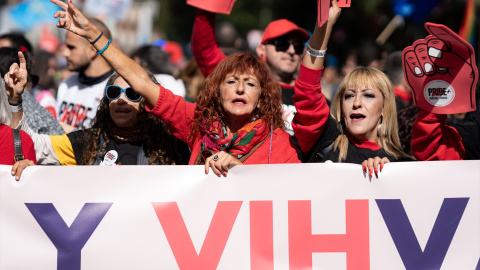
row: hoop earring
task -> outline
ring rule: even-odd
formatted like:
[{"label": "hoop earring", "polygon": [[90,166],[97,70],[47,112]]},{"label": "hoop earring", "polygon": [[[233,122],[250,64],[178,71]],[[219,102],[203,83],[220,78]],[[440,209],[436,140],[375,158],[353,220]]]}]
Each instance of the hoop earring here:
[{"label": "hoop earring", "polygon": [[380,123],[377,127],[377,137],[381,137],[381,129],[383,121],[383,116],[381,116],[380,121]]},{"label": "hoop earring", "polygon": [[338,123],[337,121],[337,127],[338,131],[342,134],[344,134],[342,124],[340,120]]}]

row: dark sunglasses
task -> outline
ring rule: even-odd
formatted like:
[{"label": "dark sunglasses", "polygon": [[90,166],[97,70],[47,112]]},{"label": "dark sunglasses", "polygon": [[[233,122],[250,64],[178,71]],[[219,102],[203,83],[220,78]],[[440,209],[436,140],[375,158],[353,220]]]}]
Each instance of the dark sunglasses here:
[{"label": "dark sunglasses", "polygon": [[268,41],[264,44],[270,44],[275,46],[276,51],[286,52],[289,49],[290,45],[293,45],[295,52],[295,54],[299,54],[297,55],[303,54],[305,46],[301,43],[292,41],[282,40],[271,40],[269,41]]},{"label": "dark sunglasses", "polygon": [[135,91],[130,87],[125,88],[125,89],[115,85],[107,85],[105,89],[106,97],[111,100],[114,100],[119,98],[122,93],[123,92],[129,101],[136,102],[141,99],[141,95]]}]

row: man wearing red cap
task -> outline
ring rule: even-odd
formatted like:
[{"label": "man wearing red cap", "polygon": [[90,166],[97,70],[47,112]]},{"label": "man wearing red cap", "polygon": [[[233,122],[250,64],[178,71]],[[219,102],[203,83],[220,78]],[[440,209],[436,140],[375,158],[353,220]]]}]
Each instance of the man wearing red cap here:
[{"label": "man wearing red cap", "polygon": [[[295,74],[304,50],[304,44],[309,38],[308,32],[304,29],[299,27],[292,22],[285,19],[281,19],[272,22],[267,26],[262,37],[261,43],[256,50],[257,55],[265,61],[269,66],[273,76],[282,89],[282,97],[284,118],[287,123],[287,131],[293,136],[293,130],[291,126],[291,122],[296,111],[294,106],[293,99],[295,78]],[[216,43],[214,29],[216,14],[199,9],[195,19],[191,41],[193,54],[197,62],[205,77],[209,75],[218,64],[222,60],[226,57]]]}]

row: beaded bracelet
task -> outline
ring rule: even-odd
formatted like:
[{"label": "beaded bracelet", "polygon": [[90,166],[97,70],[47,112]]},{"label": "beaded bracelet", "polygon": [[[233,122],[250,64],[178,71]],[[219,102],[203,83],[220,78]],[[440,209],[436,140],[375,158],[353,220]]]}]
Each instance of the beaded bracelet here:
[{"label": "beaded bracelet", "polygon": [[101,34],[92,42],[89,43],[92,45],[93,45],[103,36],[103,32],[101,32]]},{"label": "beaded bracelet", "polygon": [[319,50],[313,49],[308,43],[306,50],[307,53],[312,56],[318,58],[322,58],[324,57],[326,53],[326,49],[324,50]]},{"label": "beaded bracelet", "polygon": [[108,42],[102,50],[97,52],[98,55],[102,54],[109,46],[112,40],[110,39],[109,38]]}]

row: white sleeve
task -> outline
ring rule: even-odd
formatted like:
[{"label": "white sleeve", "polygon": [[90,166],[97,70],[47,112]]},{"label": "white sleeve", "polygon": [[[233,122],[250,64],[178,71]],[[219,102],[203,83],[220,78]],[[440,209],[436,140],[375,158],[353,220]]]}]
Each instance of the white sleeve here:
[{"label": "white sleeve", "polygon": [[60,165],[59,159],[55,153],[49,135],[43,135],[35,133],[30,129],[24,117],[23,117],[16,129],[20,129],[26,132],[32,139],[34,143],[35,152],[38,165]]}]

